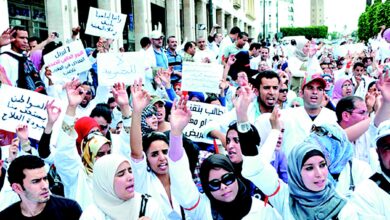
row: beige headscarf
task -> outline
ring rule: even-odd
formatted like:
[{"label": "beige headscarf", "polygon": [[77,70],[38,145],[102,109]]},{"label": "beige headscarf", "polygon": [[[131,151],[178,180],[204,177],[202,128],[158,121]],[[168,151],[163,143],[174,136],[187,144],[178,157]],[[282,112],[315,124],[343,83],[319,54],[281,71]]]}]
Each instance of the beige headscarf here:
[{"label": "beige headscarf", "polygon": [[306,62],[308,60],[308,56],[303,53],[303,49],[307,42],[308,44],[309,40],[305,39],[299,39],[297,40],[296,41],[297,45],[296,46],[296,50],[295,48],[294,54],[297,58],[303,62]]},{"label": "beige headscarf", "polygon": [[114,179],[116,171],[120,164],[125,161],[130,162],[127,158],[121,155],[115,154],[109,154],[111,155],[106,155],[97,160],[94,167],[93,184],[93,196],[95,205],[101,210],[108,216],[114,220],[137,220],[139,214],[140,208],[141,198],[140,194],[136,193],[134,197],[126,201],[122,200],[115,195],[114,186]]}]

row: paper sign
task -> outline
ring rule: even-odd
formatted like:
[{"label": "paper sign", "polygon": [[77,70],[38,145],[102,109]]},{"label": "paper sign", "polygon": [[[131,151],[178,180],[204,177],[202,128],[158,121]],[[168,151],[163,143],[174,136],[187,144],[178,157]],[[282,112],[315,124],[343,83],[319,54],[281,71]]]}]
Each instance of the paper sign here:
[{"label": "paper sign", "polygon": [[90,7],[87,24],[85,33],[90,35],[112,39],[118,39],[122,34],[126,20],[126,15],[105,10],[96,8]]},{"label": "paper sign", "polygon": [[15,132],[16,127],[20,124],[28,124],[29,137],[38,140],[40,139],[46,125],[48,116],[47,117],[46,104],[48,100],[53,100],[53,98],[39,93],[2,84],[0,90],[1,97],[0,102],[0,129],[7,130],[5,131]]},{"label": "paper sign", "polygon": [[182,91],[189,91],[204,92],[215,93],[220,94],[219,84],[222,79],[223,71],[223,66],[218,64],[199,63],[189,62],[184,62],[182,72]]},{"label": "paper sign", "polygon": [[190,101],[186,103],[191,111],[192,115],[189,124],[185,128],[183,132],[185,136],[193,141],[206,143],[213,144],[213,139],[207,137],[203,135],[204,126],[211,121],[216,120],[222,120],[223,115],[227,109],[225,107],[221,106],[203,103]]},{"label": "paper sign", "polygon": [[117,82],[123,82],[126,84],[133,84],[134,80],[140,78],[144,79],[144,70],[145,72],[144,61],[140,53],[138,52],[127,52],[123,53],[117,52],[119,53],[99,53],[97,57],[98,77],[99,85],[108,85],[110,86]]},{"label": "paper sign", "polygon": [[81,41],[73,41],[71,43],[58,48],[46,55],[44,57],[45,64],[49,67],[52,72],[52,80],[55,82],[69,81],[73,78],[78,76],[78,74],[84,71],[88,71],[92,66],[87,56],[84,48]]}]

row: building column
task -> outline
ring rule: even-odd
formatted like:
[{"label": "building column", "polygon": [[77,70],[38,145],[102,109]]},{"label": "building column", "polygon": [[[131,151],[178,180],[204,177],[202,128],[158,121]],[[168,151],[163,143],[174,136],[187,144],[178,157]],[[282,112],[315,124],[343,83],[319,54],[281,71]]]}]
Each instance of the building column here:
[{"label": "building column", "polygon": [[206,26],[206,27],[208,26],[207,22],[207,18],[206,3],[203,2],[203,0],[197,0],[195,5],[195,9],[197,17],[196,24],[196,38],[200,37],[201,36],[206,37],[208,34],[208,28],[206,28],[205,30],[201,30],[197,29],[200,27],[197,25],[202,24]]},{"label": "building column", "polygon": [[[122,13],[121,8],[121,1],[119,0],[113,0],[109,1],[103,0],[98,0],[98,8],[101,9],[117,13]],[[111,46],[111,47],[115,52],[119,52],[119,48],[122,47],[123,47],[123,32],[118,39],[115,39],[115,40]]]},{"label": "building column", "polygon": [[0,19],[0,31],[2,32],[8,28],[9,26],[9,20],[8,5],[7,0],[0,0],[0,12],[2,15],[2,19]]},{"label": "building column", "polygon": [[[215,5],[213,5],[212,9],[212,13],[213,17],[212,15],[213,20],[212,21],[212,25],[215,25],[217,22],[217,9]],[[211,30],[212,26],[208,28],[210,29],[208,30]]]},{"label": "building column", "polygon": [[77,1],[75,5],[73,0],[59,0],[57,1],[45,0],[46,20],[49,33],[56,31],[55,32],[59,33],[59,41],[65,42],[69,39],[71,39],[71,29],[78,24]]},{"label": "building column", "polygon": [[239,27],[239,25],[238,18],[234,17],[233,20],[233,26],[235,26]]},{"label": "building column", "polygon": [[151,5],[150,0],[134,0],[134,22],[135,44],[135,50],[137,51],[141,49],[141,47],[139,43],[142,38],[146,36],[148,36],[152,29],[151,24],[152,23],[151,16]]},{"label": "building column", "polygon": [[167,33],[164,34],[167,36],[172,36],[170,35],[176,36],[176,38],[179,42],[180,43],[181,36],[180,25],[180,14],[179,1],[177,0],[166,0],[166,22],[167,20],[166,31]]},{"label": "building column", "polygon": [[233,20],[232,15],[226,15],[225,20],[226,18],[226,32],[227,34],[231,32],[230,31],[233,26]]},{"label": "building column", "polygon": [[183,0],[183,4],[184,24],[184,39],[187,39],[187,41],[195,40],[195,0]]},{"label": "building column", "polygon": [[216,12],[216,23],[220,25],[221,27],[221,33],[225,33],[226,29],[225,24],[225,15],[223,10],[221,9],[217,9]]}]

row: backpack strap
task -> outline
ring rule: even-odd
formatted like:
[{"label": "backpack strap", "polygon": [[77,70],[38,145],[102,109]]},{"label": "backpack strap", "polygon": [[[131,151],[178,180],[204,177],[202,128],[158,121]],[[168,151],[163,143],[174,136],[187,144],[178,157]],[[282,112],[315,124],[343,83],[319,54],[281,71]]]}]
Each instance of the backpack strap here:
[{"label": "backpack strap", "polygon": [[371,180],[377,184],[379,188],[380,188],[389,194],[390,194],[390,184],[387,180],[383,175],[379,173],[375,173],[374,175],[370,177]]},{"label": "backpack strap", "polygon": [[142,194],[141,196],[142,200],[141,198],[141,204],[140,208],[139,217],[141,217],[145,216],[146,207],[148,200],[151,196],[147,194]]},{"label": "backpack strap", "polygon": [[350,168],[350,185],[349,190],[353,191],[355,190],[354,179],[353,181],[352,166],[352,160],[347,161],[349,162]]}]

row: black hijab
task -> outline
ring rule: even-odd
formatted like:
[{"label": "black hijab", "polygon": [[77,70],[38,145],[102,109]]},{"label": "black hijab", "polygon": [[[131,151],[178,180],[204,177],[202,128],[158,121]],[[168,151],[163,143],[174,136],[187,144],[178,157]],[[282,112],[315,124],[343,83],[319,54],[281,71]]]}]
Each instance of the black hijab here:
[{"label": "black hijab", "polygon": [[[230,219],[234,220],[241,219],[248,214],[250,210],[252,205],[252,201],[250,189],[248,189],[239,177],[232,164],[229,159],[225,156],[220,154],[216,154],[207,158],[202,164],[200,168],[200,179],[205,193],[210,200],[212,208],[216,210],[225,220]],[[238,182],[238,192],[236,198],[231,202],[222,202],[217,200],[212,196],[208,186],[209,175],[210,169],[221,168],[229,172],[233,172],[235,175]]]}]

